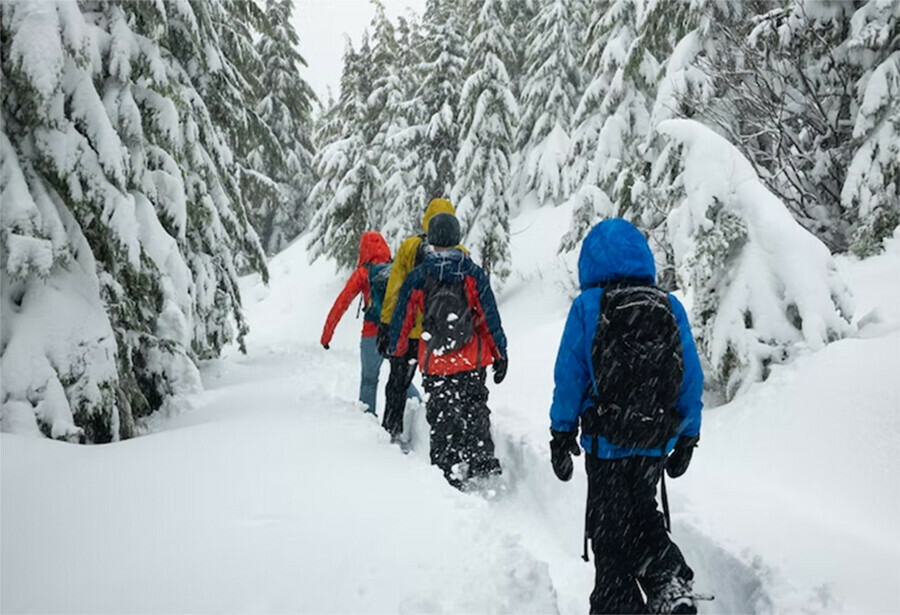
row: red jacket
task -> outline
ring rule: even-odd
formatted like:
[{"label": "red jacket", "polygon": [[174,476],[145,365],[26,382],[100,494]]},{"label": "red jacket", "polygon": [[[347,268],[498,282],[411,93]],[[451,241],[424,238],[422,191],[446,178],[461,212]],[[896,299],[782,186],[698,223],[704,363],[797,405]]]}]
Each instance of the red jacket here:
[{"label": "red jacket", "polygon": [[[363,233],[360,242],[358,264],[356,268],[335,301],[327,316],[321,339],[321,344],[326,345],[330,343],[336,326],[350,305],[358,294],[362,293],[367,304],[370,293],[368,281],[368,270],[366,265],[373,264],[388,263],[391,259],[390,249],[381,234],[373,231]],[[372,337],[377,335],[377,323],[363,321],[362,337]]]}]

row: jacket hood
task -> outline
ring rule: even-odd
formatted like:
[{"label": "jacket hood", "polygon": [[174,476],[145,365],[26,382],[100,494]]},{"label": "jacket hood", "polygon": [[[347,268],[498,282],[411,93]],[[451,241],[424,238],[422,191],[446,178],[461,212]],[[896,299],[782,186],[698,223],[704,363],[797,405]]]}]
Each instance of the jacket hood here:
[{"label": "jacket hood", "polygon": [[428,251],[422,263],[425,274],[445,282],[460,282],[464,280],[467,274],[472,273],[474,266],[474,262],[458,249]]},{"label": "jacket hood", "polygon": [[423,215],[423,229],[427,234],[429,223],[432,217],[439,213],[448,213],[455,216],[455,208],[447,199],[433,199],[428,205]]},{"label": "jacket hood", "polygon": [[359,250],[359,255],[357,267],[370,263],[373,264],[385,263],[391,261],[391,252],[384,238],[380,233],[374,231],[364,232],[360,239]]},{"label": "jacket hood", "polygon": [[632,223],[620,218],[603,220],[593,227],[584,239],[578,262],[579,282],[582,290],[596,286],[602,286],[608,282],[624,278],[643,279],[655,284],[656,275],[654,258],[645,237]]}]

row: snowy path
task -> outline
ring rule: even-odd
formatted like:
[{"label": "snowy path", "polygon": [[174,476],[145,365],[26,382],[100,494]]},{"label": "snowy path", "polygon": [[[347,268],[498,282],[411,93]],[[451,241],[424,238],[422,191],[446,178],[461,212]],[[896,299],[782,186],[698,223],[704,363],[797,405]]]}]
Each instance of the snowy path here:
[{"label": "snowy path", "polygon": [[[194,400],[196,408],[172,421],[164,432],[120,444],[86,450],[51,442],[4,437],[3,526],[34,531],[3,535],[3,611],[171,612],[248,611],[293,612],[551,612],[555,607],[546,566],[537,562],[492,521],[487,502],[447,489],[440,474],[389,445],[381,428],[351,405],[324,395],[322,384],[305,377],[312,357],[301,354],[222,363],[211,389]],[[7,475],[6,460],[21,459],[20,445],[34,451],[29,466]]]},{"label": "snowy path", "polygon": [[[323,361],[317,348],[216,362],[207,368],[207,391],[190,400],[193,408],[166,423],[164,431],[128,442],[87,449],[54,442],[3,436],[3,527],[29,530],[3,533],[3,612],[34,612],[336,612],[361,613],[474,612],[537,613],[585,611],[593,570],[578,558],[583,492],[534,478],[532,468],[546,466],[546,460],[500,436],[500,447],[512,482],[510,492],[495,502],[455,492],[427,462],[427,449],[404,456],[372,418],[361,413],[343,391],[356,364],[352,353],[335,353]],[[717,611],[751,612],[757,583],[743,567],[699,535],[688,541],[702,568],[728,570],[728,590],[720,584]],[[420,446],[424,428],[420,420],[415,427]]]}]

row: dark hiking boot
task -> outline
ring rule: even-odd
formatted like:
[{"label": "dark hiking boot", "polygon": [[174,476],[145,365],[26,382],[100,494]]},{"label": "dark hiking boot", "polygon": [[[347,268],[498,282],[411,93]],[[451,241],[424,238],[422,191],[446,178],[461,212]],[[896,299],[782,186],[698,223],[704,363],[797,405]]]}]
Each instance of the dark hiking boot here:
[{"label": "dark hiking boot", "polygon": [[692,581],[686,580],[673,576],[670,581],[660,587],[654,595],[648,597],[647,607],[649,612],[654,614],[675,615],[696,615],[697,610],[692,589]]}]

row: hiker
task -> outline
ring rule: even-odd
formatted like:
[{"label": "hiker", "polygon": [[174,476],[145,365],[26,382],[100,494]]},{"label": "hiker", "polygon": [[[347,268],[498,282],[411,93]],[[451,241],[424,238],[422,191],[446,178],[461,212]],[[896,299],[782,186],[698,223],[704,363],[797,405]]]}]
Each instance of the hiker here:
[{"label": "hiker", "polygon": [[425,390],[428,394],[426,417],[431,427],[430,463],[439,467],[450,484],[461,489],[476,479],[501,474],[500,464],[494,455],[494,445],[490,432],[490,411],[487,405],[486,366],[493,364],[493,379],[498,385],[505,378],[508,364],[505,338],[494,296],[485,272],[457,247],[460,240],[460,225],[455,215],[440,213],[431,217],[427,237],[431,250],[425,255],[421,266],[411,272],[402,286],[389,332],[389,350],[394,356],[407,357],[411,330],[421,319],[423,330],[417,352]]},{"label": "hiker", "polygon": [[[381,323],[378,333],[378,351],[390,361],[390,373],[386,389],[386,405],[383,420],[383,427],[391,435],[392,441],[399,441],[403,430],[403,418],[408,388],[411,384],[415,373],[418,354],[418,344],[422,329],[420,318],[408,333],[408,340],[405,346],[407,350],[403,356],[393,357],[387,353],[388,331],[401,287],[409,273],[421,263],[428,248],[427,235],[422,234],[409,237],[403,241],[398,249],[391,270],[381,314]],[[423,215],[422,226],[427,233],[431,218],[438,213],[455,214],[455,210],[451,203],[444,199],[433,199],[427,206]]]},{"label": "hiker", "polygon": [[[358,264],[335,301],[327,317],[320,341],[322,346],[328,350],[336,326],[356,296],[362,293],[365,305],[364,319],[360,345],[361,376],[360,380],[359,399],[366,407],[366,411],[375,414],[378,382],[380,369],[383,359],[376,346],[376,339],[384,291],[390,269],[391,255],[389,247],[380,233],[369,230],[360,237]],[[409,396],[418,397],[418,392],[412,384],[407,384]]]},{"label": "hiker", "polygon": [[[571,307],[559,347],[554,374],[555,384],[551,409],[551,459],[554,472],[561,481],[570,481],[573,472],[572,455],[581,455],[576,435],[580,422],[588,482],[585,540],[591,540],[595,566],[595,585],[590,597],[590,613],[697,613],[692,590],[693,573],[669,535],[663,470],[673,479],[685,473],[700,433],[703,375],[686,313],[679,300],[655,287],[655,263],[646,239],[636,227],[623,219],[609,219],[594,226],[584,240],[577,265],[581,292]],[[656,491],[662,477],[665,516],[657,510]],[[648,597],[645,605],[641,591]]]}]

